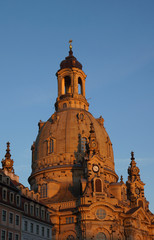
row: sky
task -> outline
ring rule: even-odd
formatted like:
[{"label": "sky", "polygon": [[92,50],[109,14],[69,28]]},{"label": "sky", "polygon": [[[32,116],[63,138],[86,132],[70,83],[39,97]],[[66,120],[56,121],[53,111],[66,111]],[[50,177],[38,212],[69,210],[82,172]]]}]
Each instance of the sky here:
[{"label": "sky", "polygon": [[127,170],[130,163],[130,152],[134,150],[137,165],[140,169],[141,180],[145,183],[145,195],[150,204],[150,210],[154,213],[154,193],[153,189],[154,179],[154,67],[154,0],[132,0],[128,1],[120,0],[93,0],[64,0],[32,0],[0,0],[0,6],[0,159],[5,158],[6,142],[10,141],[11,154],[14,161],[15,172],[25,186],[29,186],[27,180],[31,172],[31,146],[37,135],[39,120],[46,121],[54,112],[54,105],[57,95],[57,80],[55,74],[59,68],[59,64],[68,54],[69,46],[68,41],[72,39],[74,56],[83,64],[83,71],[87,74],[86,83],[86,97],[90,105],[89,111],[96,117],[102,116],[105,121],[105,127],[113,144],[115,167],[118,176],[122,175],[127,182]]}]

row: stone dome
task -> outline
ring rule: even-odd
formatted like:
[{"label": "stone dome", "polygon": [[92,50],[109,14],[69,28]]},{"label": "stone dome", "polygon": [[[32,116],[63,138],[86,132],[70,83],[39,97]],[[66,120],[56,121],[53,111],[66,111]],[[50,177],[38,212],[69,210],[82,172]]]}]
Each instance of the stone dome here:
[{"label": "stone dome", "polygon": [[[99,155],[103,163],[106,170],[110,171],[114,173],[114,160],[112,146],[111,142],[107,133],[104,127],[104,121],[102,117],[95,119],[92,114],[85,110],[81,109],[73,109],[65,109],[55,113],[44,123],[40,122],[39,125],[40,129],[35,144],[35,149],[33,161],[32,168],[33,173],[45,168],[49,169],[50,167],[57,166],[68,165],[79,164],[84,156],[85,144],[88,143],[90,134],[90,125],[92,122],[95,131],[96,139],[98,145],[98,149]],[[50,145],[52,140],[52,146]]]},{"label": "stone dome", "polygon": [[60,69],[69,68],[75,67],[81,69],[82,71],[82,64],[78,61],[77,60],[73,55],[73,52],[70,48],[69,54],[70,55],[66,57],[65,60],[63,60],[60,64]]},{"label": "stone dome", "polygon": [[[55,113],[45,122],[39,122],[39,132],[35,142],[32,144],[32,173],[28,180],[32,189],[37,191],[37,187],[41,189],[43,182],[48,185],[48,188],[51,188],[50,193],[50,197],[55,195],[54,190],[67,185],[66,182],[73,186],[76,190],[76,186],[80,187],[78,182],[82,182],[82,178],[85,178],[87,174],[88,165],[88,161],[94,157],[94,165],[98,165],[101,170],[98,174],[101,174],[105,182],[117,182],[118,178],[115,172],[112,144],[108,135],[104,127],[104,119],[101,117],[97,119],[93,117],[91,113],[88,111],[89,105],[85,96],[85,86],[86,76],[82,69],[82,66],[73,55],[72,48],[70,47],[69,55],[60,65],[60,70],[56,72],[58,83],[58,94],[55,105]],[[88,171],[94,171],[91,164],[91,170]],[[73,184],[75,180],[77,184]],[[60,191],[64,192],[64,189]]]}]

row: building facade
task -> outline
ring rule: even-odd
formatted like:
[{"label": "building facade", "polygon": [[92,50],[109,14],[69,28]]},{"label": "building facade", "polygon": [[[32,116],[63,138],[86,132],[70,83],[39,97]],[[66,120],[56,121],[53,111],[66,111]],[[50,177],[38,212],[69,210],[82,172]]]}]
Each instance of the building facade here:
[{"label": "building facade", "polygon": [[128,180],[125,184],[121,175],[120,181],[115,171],[112,144],[104,126],[104,119],[100,116],[96,120],[88,110],[89,106],[85,96],[85,82],[86,76],[82,69],[82,66],[73,55],[71,43],[70,45],[69,56],[62,61],[59,69],[56,74],[58,83],[58,94],[55,105],[55,111],[49,119],[45,122],[39,121],[39,131],[38,136],[32,146],[32,172],[29,178],[29,182],[33,191],[40,193],[43,203],[50,208],[51,219],[53,225],[52,237],[56,240],[94,239],[96,240],[123,239],[132,240],[150,240],[154,239],[154,216],[150,211],[148,205],[149,204],[144,195],[144,184],[141,180],[138,168],[132,151],[131,156],[130,165],[128,169]]},{"label": "building facade", "polygon": [[[86,99],[85,90],[85,86],[86,76],[82,69],[82,66],[73,55],[72,47],[70,43],[69,56],[62,61],[59,69],[56,74],[58,83],[58,94],[55,105],[55,111],[49,119],[45,122],[39,121],[39,132],[37,137],[31,148],[32,152],[32,172],[29,178],[29,182],[32,190],[35,194],[39,193],[42,201],[50,210],[50,217],[53,225],[52,234],[52,239],[57,240],[73,240],[77,239],[98,240],[102,239],[107,240],[111,239],[114,240],[150,240],[154,239],[154,215],[150,212],[147,201],[144,195],[144,184],[141,180],[139,171],[132,151],[131,156],[130,165],[128,169],[128,181],[124,184],[123,177],[119,178],[115,171],[113,150],[111,141],[107,132],[104,126],[104,120],[102,117],[96,118],[88,111],[89,105]],[[23,221],[28,221],[26,215]]]},{"label": "building facade", "polygon": [[7,143],[7,148],[5,157],[2,161],[2,169],[0,169],[0,239],[3,240],[47,240],[52,239],[52,235],[51,231],[52,229],[52,225],[50,221],[50,217],[48,209],[40,200],[39,193],[35,193],[22,185],[19,181],[19,177],[14,173],[13,165],[13,161],[10,154],[9,143]]}]

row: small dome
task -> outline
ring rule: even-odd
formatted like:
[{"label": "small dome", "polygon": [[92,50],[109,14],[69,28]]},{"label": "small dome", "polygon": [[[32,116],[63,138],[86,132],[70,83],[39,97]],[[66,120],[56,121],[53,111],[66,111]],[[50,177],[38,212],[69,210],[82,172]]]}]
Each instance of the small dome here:
[{"label": "small dome", "polygon": [[69,68],[75,67],[81,69],[82,71],[82,64],[79,62],[77,60],[73,55],[73,53],[72,49],[70,49],[69,54],[70,55],[66,57],[65,60],[63,60],[60,64],[60,69]]}]

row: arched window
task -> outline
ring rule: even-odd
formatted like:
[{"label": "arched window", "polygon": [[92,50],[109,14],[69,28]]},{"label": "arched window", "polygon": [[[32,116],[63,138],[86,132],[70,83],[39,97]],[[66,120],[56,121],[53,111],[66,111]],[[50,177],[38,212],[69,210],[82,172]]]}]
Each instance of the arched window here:
[{"label": "arched window", "polygon": [[42,184],[40,188],[40,197],[42,198],[46,198],[47,196],[47,184]]},{"label": "arched window", "polygon": [[73,235],[69,235],[66,240],[75,240],[75,239]]},{"label": "arched window", "polygon": [[98,192],[102,192],[102,183],[100,179],[96,179],[95,182],[95,191]]},{"label": "arched window", "polygon": [[65,90],[64,94],[71,93],[71,78],[68,76],[67,76],[63,79],[65,79]]},{"label": "arched window", "polygon": [[138,202],[138,206],[142,207],[143,209],[143,204],[142,200],[139,200]]},{"label": "arched window", "polygon": [[53,139],[49,139],[47,142],[47,154],[53,153],[54,151],[54,140]]},{"label": "arched window", "polygon": [[82,81],[80,77],[78,79],[78,94],[83,94],[82,91]]},{"label": "arched window", "polygon": [[105,234],[103,232],[99,232],[96,236],[96,240],[106,240],[107,239]]},{"label": "arched window", "polygon": [[67,108],[67,104],[65,102],[63,105],[63,108]]},{"label": "arched window", "polygon": [[86,137],[82,137],[81,140],[81,151],[84,152],[86,151],[87,142],[87,138]]}]

